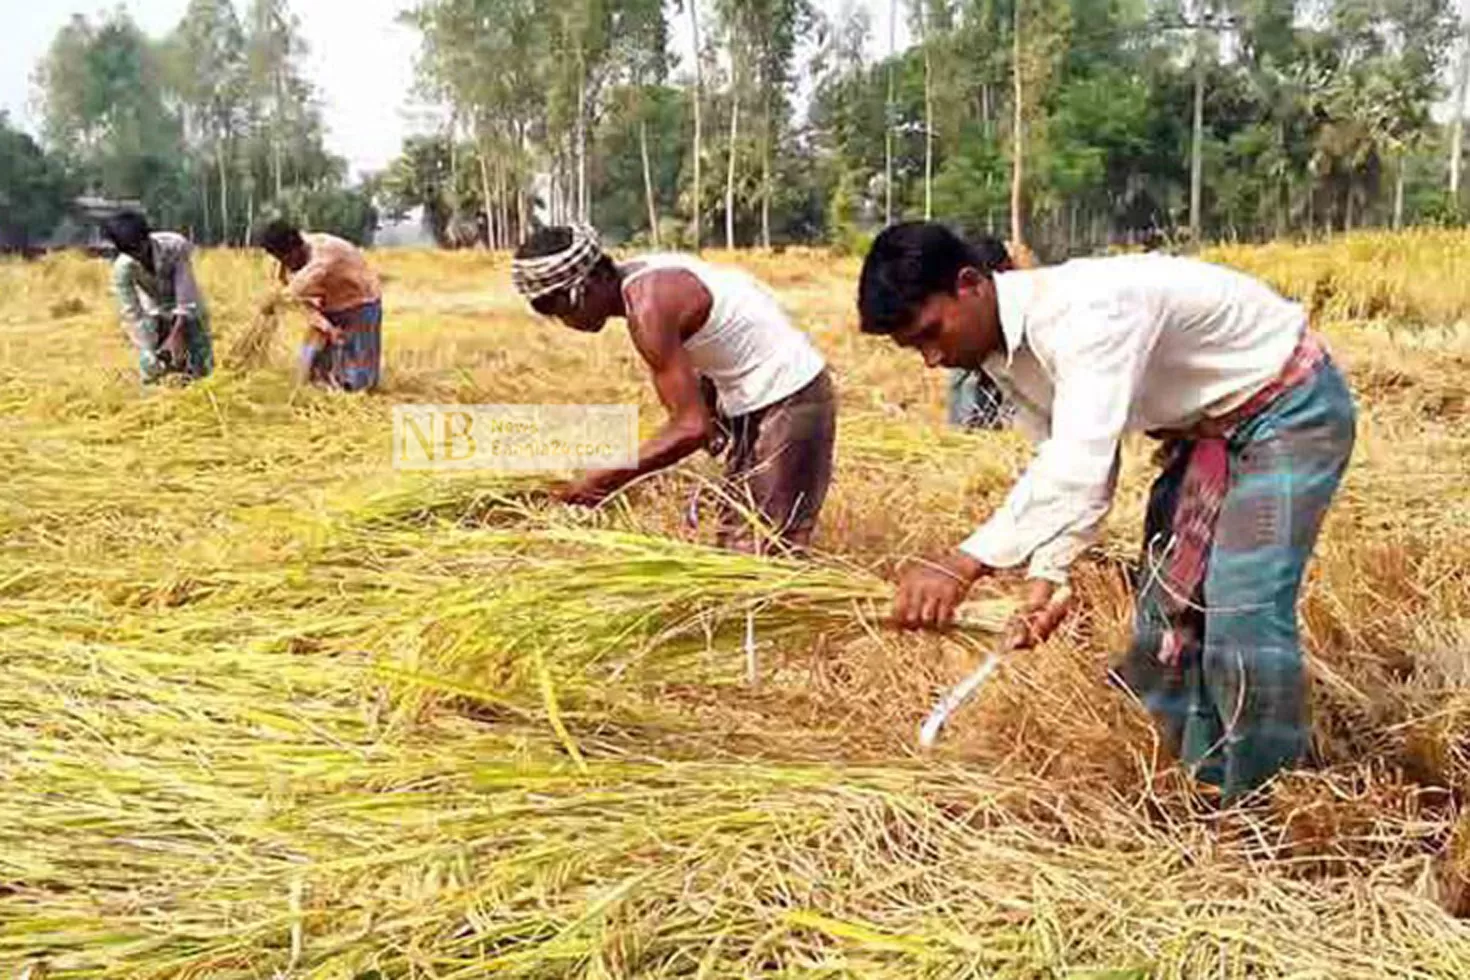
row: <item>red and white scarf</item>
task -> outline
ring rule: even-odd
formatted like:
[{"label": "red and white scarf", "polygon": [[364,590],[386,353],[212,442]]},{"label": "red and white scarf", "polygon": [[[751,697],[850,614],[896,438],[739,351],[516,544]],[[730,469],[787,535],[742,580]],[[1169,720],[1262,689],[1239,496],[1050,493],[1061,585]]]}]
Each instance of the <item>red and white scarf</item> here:
[{"label": "red and white scarf", "polygon": [[1162,562],[1165,587],[1159,600],[1168,619],[1158,657],[1163,664],[1178,665],[1188,640],[1184,613],[1190,608],[1205,574],[1216,523],[1229,487],[1229,440],[1244,425],[1286,392],[1308,381],[1330,354],[1322,338],[1308,328],[1277,377],[1235,409],[1221,417],[1206,420],[1187,430],[1152,433],[1170,442],[1165,448],[1166,459],[1170,452],[1190,452],[1172,521],[1170,547]]}]

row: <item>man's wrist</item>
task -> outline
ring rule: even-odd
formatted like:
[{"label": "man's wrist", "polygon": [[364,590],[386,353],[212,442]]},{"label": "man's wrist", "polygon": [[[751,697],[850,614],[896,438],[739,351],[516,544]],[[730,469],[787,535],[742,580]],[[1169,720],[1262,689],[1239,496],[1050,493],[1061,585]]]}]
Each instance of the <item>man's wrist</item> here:
[{"label": "man's wrist", "polygon": [[962,550],[956,549],[950,556],[947,562],[948,568],[967,584],[972,584],[990,571],[990,567]]}]

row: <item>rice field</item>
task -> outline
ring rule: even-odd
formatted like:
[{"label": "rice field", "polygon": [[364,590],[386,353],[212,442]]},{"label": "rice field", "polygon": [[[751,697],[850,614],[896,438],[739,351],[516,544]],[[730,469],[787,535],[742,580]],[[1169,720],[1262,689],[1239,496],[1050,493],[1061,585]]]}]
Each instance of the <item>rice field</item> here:
[{"label": "rice field", "polygon": [[[767,562],[713,550],[713,461],[701,456],[589,513],[548,504],[525,477],[394,471],[388,445],[395,402],[636,402],[647,430],[661,412],[621,326],[589,338],[536,321],[512,294],[503,255],[376,253],[386,285],[385,390],[362,398],[292,388],[295,315],[237,371],[227,354],[250,330],[272,281],[263,255],[209,252],[199,262],[222,370],[189,389],[140,389],[99,262],[70,256],[0,264],[0,800],[0,977],[370,979],[504,977],[1282,978],[1470,977],[1470,818],[1460,807],[1470,783],[1470,283],[1470,234],[1378,235],[1214,253],[1310,303],[1361,399],[1359,447],[1303,596],[1304,633],[1313,671],[1314,757],[1254,810],[1219,814],[1162,757],[1143,712],[1105,684],[1105,668],[1128,639],[1128,582],[1150,470],[1147,445],[1132,446],[1108,534],[1075,575],[1082,610],[1044,648],[1009,661],[931,754],[916,749],[917,728],[935,695],[985,654],[985,630],[943,639],[892,634],[880,625],[895,563],[952,544],[985,517],[1029,455],[1018,435],[945,429],[945,376],[855,329],[856,261],[814,252],[725,256],[766,278],[833,363],[841,400],[837,475],[810,565]],[[980,625],[1003,623],[1014,592],[1001,580],[974,598]]]}]

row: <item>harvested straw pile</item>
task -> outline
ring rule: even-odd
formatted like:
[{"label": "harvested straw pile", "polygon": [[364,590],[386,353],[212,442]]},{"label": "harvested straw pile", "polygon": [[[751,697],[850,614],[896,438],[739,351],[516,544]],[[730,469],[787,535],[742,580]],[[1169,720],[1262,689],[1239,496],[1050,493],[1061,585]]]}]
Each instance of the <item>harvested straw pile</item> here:
[{"label": "harvested straw pile", "polygon": [[[884,631],[884,577],[900,554],[949,545],[998,500],[1027,450],[1010,434],[959,435],[941,429],[944,380],[851,329],[852,263],[793,253],[757,257],[837,367],[843,400],[838,478],[817,543],[830,557],[802,567],[716,552],[683,518],[689,492],[715,468],[702,459],[591,515],[549,505],[524,479],[394,472],[385,445],[396,399],[528,400],[639,401],[651,426],[659,410],[624,337],[548,338],[508,292],[503,264],[470,255],[389,256],[386,393],[362,398],[291,389],[283,368],[224,374],[180,391],[139,391],[96,264],[70,258],[0,266],[0,447],[9,462],[0,529],[0,976],[292,978],[838,976],[1455,978],[1470,975],[1470,930],[1450,915],[1470,879],[1470,826],[1457,807],[1470,782],[1470,557],[1464,542],[1470,433],[1462,404],[1437,402],[1465,340],[1432,324],[1381,331],[1336,321],[1327,328],[1364,401],[1358,453],[1303,602],[1315,680],[1315,761],[1248,812],[1215,814],[1160,757],[1142,714],[1106,687],[1102,669],[1128,633],[1123,560],[1134,553],[1147,462],[1131,453],[1108,539],[1075,583],[1087,611],[1043,651],[1010,661],[929,757],[914,749],[915,728],[936,693],[978,659],[990,634],[934,639]],[[239,255],[205,254],[199,271],[224,345],[244,345],[263,267]],[[1010,611],[1000,587],[975,597],[990,628]],[[47,303],[64,293],[85,303],[75,316],[52,321]]]},{"label": "harvested straw pile", "polygon": [[231,344],[226,363],[233,370],[250,370],[268,365],[275,348],[283,314],[287,305],[284,298],[273,292],[259,307],[248,327],[234,338]]}]

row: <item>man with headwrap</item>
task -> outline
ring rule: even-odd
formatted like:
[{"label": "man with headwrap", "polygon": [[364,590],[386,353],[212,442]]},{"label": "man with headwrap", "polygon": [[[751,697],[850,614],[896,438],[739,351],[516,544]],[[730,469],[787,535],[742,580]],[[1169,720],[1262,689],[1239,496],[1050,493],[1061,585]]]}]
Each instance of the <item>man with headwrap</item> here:
[{"label": "man with headwrap", "polygon": [[772,293],[747,274],[682,255],[648,255],[617,264],[601,249],[595,230],[583,224],[539,229],[517,251],[512,268],[515,286],[537,312],[583,332],[599,332],[612,316],[626,319],[633,342],[650,369],[669,421],[640,448],[636,469],[592,471],[560,492],[565,502],[592,506],[633,480],[669,466],[702,448],[728,452],[725,490],[718,537],[721,545],[747,551],[804,548],[809,542],[831,478],[837,407],[827,364],[806,336],[793,326]]}]

